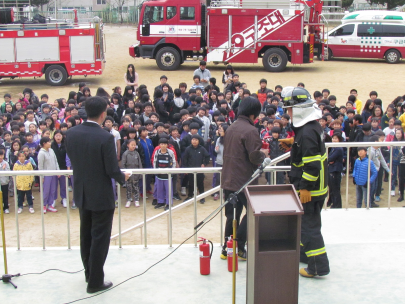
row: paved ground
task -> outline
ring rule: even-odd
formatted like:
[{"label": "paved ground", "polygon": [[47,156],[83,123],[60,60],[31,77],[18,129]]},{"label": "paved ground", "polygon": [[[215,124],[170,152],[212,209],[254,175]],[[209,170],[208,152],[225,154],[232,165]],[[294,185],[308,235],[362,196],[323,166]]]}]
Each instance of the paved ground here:
[{"label": "paved ground", "polygon": [[[340,304],[344,303],[357,304],[396,304],[405,303],[405,292],[401,285],[405,278],[403,253],[405,249],[405,225],[403,219],[405,215],[405,209],[398,208],[390,210],[331,210],[323,213],[323,233],[330,262],[331,272],[329,276],[313,279],[299,278],[299,304]],[[85,303],[175,303],[231,303],[231,274],[227,270],[226,262],[219,259],[219,246],[215,244],[210,276],[200,276],[199,271],[199,251],[191,245],[185,245],[165,260],[140,277],[126,282],[106,293],[82,302]],[[30,275],[17,278],[13,281],[19,286],[17,290],[8,285],[0,285],[0,303],[16,303],[28,302],[37,303],[66,303],[86,296],[83,271],[74,275],[51,271],[41,275]],[[142,272],[175,249],[162,245],[155,245],[144,249],[139,246],[124,246],[122,250],[112,246],[105,268],[106,278],[117,284]],[[44,251],[33,248],[23,248],[20,252],[11,247],[8,251],[10,273],[40,272],[49,268],[58,268],[70,271],[81,270],[81,265],[78,249],[69,250],[57,248]],[[246,263],[240,262],[237,277],[237,303],[245,303]],[[1,272],[4,266],[0,263]]]}]

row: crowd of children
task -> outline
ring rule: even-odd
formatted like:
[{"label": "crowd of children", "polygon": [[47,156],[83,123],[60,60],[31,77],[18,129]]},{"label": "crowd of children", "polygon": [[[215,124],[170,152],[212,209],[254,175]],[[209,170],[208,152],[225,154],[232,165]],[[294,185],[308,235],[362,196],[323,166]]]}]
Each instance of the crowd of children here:
[{"label": "crowd of children", "polygon": [[[268,87],[266,78],[259,81],[259,89],[253,93],[240,79],[231,66],[227,66],[222,79],[223,91],[218,88],[215,78],[211,77],[208,85],[201,85],[199,75],[193,77],[194,84],[187,91],[187,84],[182,82],[174,90],[168,83],[168,77],[160,76],[160,84],[150,91],[146,86],[132,81],[123,90],[117,85],[111,95],[102,88],[98,88],[95,95],[102,97],[109,103],[104,129],[114,135],[118,160],[124,169],[137,169],[189,167],[202,167],[210,165],[222,167],[223,141],[227,127],[237,119],[239,103],[248,95],[256,98],[262,103],[262,111],[254,123],[263,142],[263,148],[267,149],[272,160],[283,154],[291,148],[285,139],[294,137],[293,128],[290,124],[290,116],[283,111],[283,87],[277,84],[273,90]],[[39,97],[29,88],[25,88],[17,101],[10,94],[4,94],[4,102],[0,107],[0,170],[56,170],[71,169],[64,143],[65,132],[86,120],[85,101],[93,95],[85,83],[80,83],[78,92],[70,92],[68,98],[59,98],[52,102],[45,93]],[[324,130],[326,142],[366,142],[403,141],[405,125],[405,96],[399,96],[384,107],[376,91],[372,91],[364,104],[359,100],[356,89],[350,91],[344,105],[337,106],[337,98],[327,89],[313,92],[313,97],[323,114],[319,122]],[[378,207],[383,182],[388,182],[388,174],[392,174],[391,195],[396,196],[395,187],[399,186],[399,202],[404,199],[405,147],[399,145],[392,148],[392,160],[389,147],[351,148],[349,154],[347,148],[330,148],[328,155],[330,197],[327,204],[333,208],[341,208],[340,184],[349,158],[357,195],[357,207],[362,207],[367,202],[366,193],[370,193],[370,207]],[[127,202],[125,206],[129,208],[133,202],[137,208],[143,195],[153,195],[153,206],[168,209],[173,200],[180,200],[180,194],[187,200],[194,196],[194,174],[172,174],[172,188],[169,192],[168,174],[147,174],[145,178],[146,190],[140,175],[134,175],[126,182]],[[58,188],[63,208],[69,206],[65,177],[56,175],[43,177],[43,212],[57,212]],[[26,198],[30,212],[34,214],[32,186],[38,187],[39,181],[34,172],[32,176],[20,176],[15,179],[18,198],[18,213],[22,213]],[[9,214],[8,195],[13,196],[14,192],[13,178],[1,177],[0,182],[3,195],[3,210]],[[288,183],[288,173],[276,172],[274,183],[279,184]],[[196,183],[199,193],[204,192],[204,174],[198,172]],[[219,186],[219,176],[214,174],[211,187]],[[288,158],[277,165],[289,165]],[[369,192],[367,188],[368,170],[370,171]],[[266,179],[270,184],[272,176],[266,173]],[[371,157],[371,168],[368,168],[368,157]],[[219,193],[214,193],[214,200],[219,199]],[[302,82],[296,86],[305,87]]]}]

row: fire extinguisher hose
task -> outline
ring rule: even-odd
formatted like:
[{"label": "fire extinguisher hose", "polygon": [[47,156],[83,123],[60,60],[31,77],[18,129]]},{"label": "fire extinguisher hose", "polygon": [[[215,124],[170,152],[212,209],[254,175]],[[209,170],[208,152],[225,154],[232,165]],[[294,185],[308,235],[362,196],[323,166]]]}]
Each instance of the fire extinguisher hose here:
[{"label": "fire extinguisher hose", "polygon": [[213,244],[210,240],[206,240],[210,243],[211,247],[210,258],[211,259],[213,252]]}]

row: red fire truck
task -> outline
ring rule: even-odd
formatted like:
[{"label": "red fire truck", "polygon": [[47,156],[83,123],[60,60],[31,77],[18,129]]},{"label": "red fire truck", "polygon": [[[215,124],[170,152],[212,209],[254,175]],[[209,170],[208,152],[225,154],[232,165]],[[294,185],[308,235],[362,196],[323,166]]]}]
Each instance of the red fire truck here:
[{"label": "red fire truck", "polygon": [[184,2],[180,0],[153,0],[143,2],[140,9],[140,18],[137,33],[138,44],[129,47],[129,56],[154,59],[161,70],[175,70],[186,60],[205,60],[216,64],[221,63],[256,63],[260,57],[266,70],[272,72],[284,71],[288,61],[294,64],[300,64],[313,62],[314,49],[323,52],[323,44],[321,39],[324,29],[321,19],[322,7],[322,0],[283,0],[275,1],[251,0],[213,0],[208,4],[203,0],[191,0]]},{"label": "red fire truck", "polygon": [[96,17],[90,23],[79,23],[76,16],[73,21],[21,24],[0,24],[0,78],[35,77],[41,77],[44,73],[47,84],[55,86],[63,85],[69,77],[77,75],[101,75],[105,66],[104,51],[103,25],[100,18]]}]

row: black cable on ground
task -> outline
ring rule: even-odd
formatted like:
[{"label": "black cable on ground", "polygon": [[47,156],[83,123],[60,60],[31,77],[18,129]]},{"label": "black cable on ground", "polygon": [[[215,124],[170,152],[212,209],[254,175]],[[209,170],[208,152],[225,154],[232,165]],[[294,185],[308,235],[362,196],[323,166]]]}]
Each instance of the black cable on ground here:
[{"label": "black cable on ground", "polygon": [[71,272],[63,270],[57,269],[48,269],[44,271],[39,273],[29,273],[21,274],[18,276],[34,275],[39,275],[45,273],[49,271],[57,271],[70,274],[75,274],[80,272],[84,270],[85,269],[78,270],[80,271]]}]

